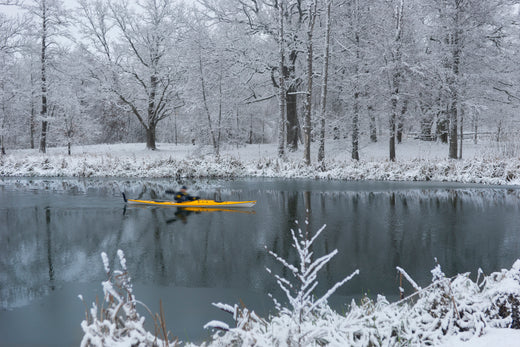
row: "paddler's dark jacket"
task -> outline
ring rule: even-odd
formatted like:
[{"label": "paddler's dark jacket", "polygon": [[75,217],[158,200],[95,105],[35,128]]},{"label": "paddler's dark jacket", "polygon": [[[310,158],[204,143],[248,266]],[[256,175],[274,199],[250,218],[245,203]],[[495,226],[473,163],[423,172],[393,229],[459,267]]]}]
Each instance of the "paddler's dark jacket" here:
[{"label": "paddler's dark jacket", "polygon": [[180,191],[176,193],[174,198],[176,202],[181,202],[197,200],[199,199],[198,197],[194,197],[185,192],[182,192]]}]

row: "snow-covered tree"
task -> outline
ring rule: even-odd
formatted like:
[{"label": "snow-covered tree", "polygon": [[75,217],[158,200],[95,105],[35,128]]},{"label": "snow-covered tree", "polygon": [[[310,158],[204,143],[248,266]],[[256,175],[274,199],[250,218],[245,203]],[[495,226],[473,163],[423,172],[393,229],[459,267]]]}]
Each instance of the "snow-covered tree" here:
[{"label": "snow-covered tree", "polygon": [[[486,61],[492,57],[495,62],[505,51],[500,52],[499,47],[506,38],[505,29],[510,24],[502,22],[507,12],[512,10],[507,1],[497,0],[484,2],[467,0],[445,0],[443,1],[426,1],[428,14],[425,18],[431,28],[429,48],[439,65],[437,69],[439,78],[437,90],[438,94],[440,118],[439,122],[441,132],[447,131],[445,137],[449,142],[449,158],[457,158],[461,156],[458,150],[459,129],[462,125],[462,114],[469,113],[478,105],[476,109],[489,106],[477,101],[487,99],[496,99],[493,95],[496,91],[490,85],[499,85],[503,74],[496,74],[492,77],[486,71],[493,70],[497,71],[496,63]],[[482,80],[483,76],[491,77],[490,80]]]},{"label": "snow-covered tree", "polygon": [[319,120],[320,124],[319,133],[319,137],[318,162],[323,163],[325,156],[326,121],[327,100],[328,82],[329,69],[330,51],[331,18],[331,14],[332,0],[326,0],[325,5],[325,37],[323,57],[322,77],[320,100],[320,109]]},{"label": "snow-covered tree", "polygon": [[304,135],[304,162],[309,166],[311,162],[311,152],[310,154],[312,124],[313,84],[314,73],[313,62],[314,47],[313,42],[314,30],[317,14],[317,0],[314,0],[308,3],[307,16],[306,41],[305,40],[307,57],[306,61],[307,83],[307,88],[305,96],[305,106]]},{"label": "snow-covered tree", "polygon": [[53,58],[59,50],[59,38],[65,36],[64,28],[68,25],[66,19],[67,17],[61,0],[33,0],[32,4],[22,7],[33,16],[37,25],[37,29],[35,33],[35,37],[39,42],[40,62],[40,73],[39,80],[41,104],[40,105],[40,111],[41,129],[39,150],[44,154],[46,151],[48,138],[48,127],[51,120],[51,115],[49,111],[48,96],[49,88],[52,88],[49,78],[49,70],[53,68],[51,62]]},{"label": "snow-covered tree", "polygon": [[183,103],[179,96],[180,71],[176,65],[178,52],[177,47],[182,34],[185,30],[183,21],[185,16],[183,8],[170,0],[149,0],[133,4],[125,0],[114,2],[97,1],[91,2],[85,0],[81,2],[81,20],[83,31],[89,41],[93,43],[94,48],[88,47],[90,53],[98,59],[106,71],[97,71],[96,78],[120,100],[137,119],[146,132],[146,147],[152,150],[156,148],[156,129],[159,122],[173,115],[173,109]]},{"label": "snow-covered tree", "polygon": [[0,107],[0,154],[5,154],[5,137],[8,131],[9,126],[13,119],[14,108],[16,104],[15,100],[19,95],[19,85],[16,81],[17,77],[15,73],[17,65],[16,55],[22,48],[24,43],[23,36],[27,26],[27,19],[20,17],[16,17],[12,18],[0,13]]}]

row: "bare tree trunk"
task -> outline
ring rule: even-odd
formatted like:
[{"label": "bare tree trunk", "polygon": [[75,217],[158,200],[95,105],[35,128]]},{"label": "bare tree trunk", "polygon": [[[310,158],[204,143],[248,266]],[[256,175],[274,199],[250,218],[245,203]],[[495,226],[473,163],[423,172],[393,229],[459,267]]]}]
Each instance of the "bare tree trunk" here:
[{"label": "bare tree trunk", "polygon": [[458,118],[457,103],[458,105],[457,98],[457,91],[453,90],[452,95],[449,118],[449,158],[454,159],[458,158],[457,148],[458,144]]},{"label": "bare tree trunk", "polygon": [[473,117],[473,121],[474,139],[474,144],[477,144],[478,142],[478,119],[476,113]]},{"label": "bare tree trunk", "polygon": [[286,113],[286,102],[285,79],[284,73],[285,63],[284,59],[285,55],[284,48],[284,22],[283,9],[284,1],[282,0],[278,3],[279,17],[279,84],[279,123],[278,146],[278,156],[281,157],[285,154],[285,139]]},{"label": "bare tree trunk", "polygon": [[34,103],[31,104],[31,106],[30,125],[30,148],[33,149],[35,148],[35,141],[34,143],[35,137],[36,126],[35,119],[35,113],[36,111],[34,107]]},{"label": "bare tree trunk", "polygon": [[[300,126],[298,118],[297,103],[297,88],[295,82],[292,82],[288,87],[286,93],[285,99],[286,105],[286,121],[287,143],[287,147],[289,151],[296,151],[298,148],[298,141],[300,138]],[[293,73],[290,73],[285,80],[294,80]],[[294,71],[294,67],[291,67],[287,70]]]},{"label": "bare tree trunk", "polygon": [[451,102],[449,112],[449,133],[450,137],[449,142],[449,158],[454,159],[458,159],[457,147],[458,143],[457,134],[458,127],[459,85],[459,71],[461,43],[459,33],[459,17],[461,9],[457,7],[455,15],[455,26],[451,42],[452,50],[452,75],[449,80],[449,84],[451,93]]},{"label": "bare tree trunk", "polygon": [[253,116],[251,113],[250,118],[250,122],[249,135],[249,139],[248,143],[251,144],[253,143]]},{"label": "bare tree trunk", "polygon": [[42,153],[46,153],[47,139],[47,130],[48,125],[47,114],[47,102],[46,61],[46,50],[47,28],[46,1],[42,0],[41,9],[42,7],[42,13],[41,54],[41,110],[40,115],[42,118],[42,122],[39,151]]},{"label": "bare tree trunk", "polygon": [[351,155],[352,159],[358,161],[359,159],[359,106],[360,84],[359,80],[360,62],[360,44],[359,29],[360,25],[359,18],[359,4],[358,0],[356,0],[354,5],[355,7],[354,12],[355,10],[355,30],[354,34],[355,50],[354,75],[355,73],[354,84],[354,98],[353,105],[352,128],[352,142]]},{"label": "bare tree trunk", "polygon": [[460,114],[460,134],[459,139],[460,137],[459,153],[458,158],[461,159],[462,159],[463,143],[463,127],[464,115],[464,111],[461,107]]},{"label": "bare tree trunk", "polygon": [[[240,135],[240,131],[239,114],[239,110],[237,106],[236,111],[236,132],[237,142],[236,140],[237,150],[239,147]],[[252,114],[251,116],[251,124],[252,122]]]},{"label": "bare tree trunk", "polygon": [[391,161],[395,161],[396,155],[395,147],[396,133],[396,129],[397,107],[398,89],[399,88],[395,87],[392,94],[391,105],[391,110],[389,120],[389,158]]},{"label": "bare tree trunk", "polygon": [[[4,137],[6,133],[6,124],[7,112],[6,108],[8,102],[5,97],[5,93],[2,93],[4,97],[2,97],[2,99],[0,103],[2,111],[1,114],[2,114],[0,130],[0,155],[4,155],[6,154],[5,147]],[[2,82],[1,85],[1,89],[4,90],[5,86]]]},{"label": "bare tree trunk", "polygon": [[403,134],[404,120],[405,115],[407,111],[408,104],[408,100],[406,99],[405,99],[402,106],[401,113],[398,120],[397,131],[397,142],[399,145],[402,141]]},{"label": "bare tree trunk", "polygon": [[[265,142],[265,119],[263,118],[261,119],[262,125],[262,130],[261,143],[264,144]],[[252,133],[252,128],[251,131]]]},{"label": "bare tree trunk", "polygon": [[441,143],[447,144],[448,142],[448,128],[447,111],[441,111],[438,116],[437,125],[437,129],[436,134],[439,139],[440,137]]},{"label": "bare tree trunk", "polygon": [[[31,88],[31,102],[30,100],[31,110],[29,123],[30,139],[30,145],[31,149],[35,149],[35,138],[34,140],[36,129],[36,125],[35,120],[36,116],[35,97],[35,92],[34,88]],[[30,75],[31,83],[32,87],[35,83],[34,78],[32,72]]]},{"label": "bare tree trunk", "polygon": [[5,125],[5,116],[6,118],[5,111],[5,103],[3,103],[3,107],[2,108],[4,109],[3,112],[4,117],[2,119],[2,125],[0,131],[0,153],[1,155],[5,155],[6,154],[4,141]]},{"label": "bare tree trunk", "polygon": [[356,91],[354,94],[354,99],[352,123],[352,147],[351,156],[353,160],[359,160],[359,99],[359,92]]},{"label": "bare tree trunk", "polygon": [[146,148],[152,150],[156,150],[156,124],[154,120],[155,118],[155,100],[157,88],[158,81],[157,77],[154,72],[150,77],[150,84],[148,100],[148,108],[147,112],[148,116],[148,120],[146,130],[146,135],[147,139]]},{"label": "bare tree trunk", "polygon": [[326,108],[326,104],[328,81],[329,54],[330,50],[330,42],[331,20],[331,10],[332,0],[327,0],[326,19],[326,35],[324,53],[324,61],[322,75],[321,103],[320,120],[320,142],[318,152],[318,160],[321,164],[325,158],[325,148]]},{"label": "bare tree trunk", "polygon": [[455,93],[452,97],[452,105],[450,108],[449,136],[449,158],[454,159],[458,158],[457,154],[458,138],[458,128],[457,105],[456,96]]},{"label": "bare tree trunk", "polygon": [[304,143],[304,161],[306,165],[311,165],[311,134],[312,126],[311,122],[312,114],[312,98],[313,76],[313,32],[315,23],[317,6],[317,0],[314,0],[309,6],[308,12],[309,14],[309,24],[307,30],[307,87],[305,107]]},{"label": "bare tree trunk", "polygon": [[219,107],[218,114],[217,127],[216,154],[217,158],[219,158],[220,152],[221,132],[222,112],[222,69],[220,69],[219,78]]},{"label": "bare tree trunk", "polygon": [[369,121],[370,142],[375,143],[377,142],[377,132],[376,119],[375,115],[373,111],[373,105],[368,103],[367,108],[367,110]]},{"label": "bare tree trunk", "polygon": [[177,120],[177,113],[175,109],[173,110],[174,116],[174,138],[175,144],[177,147],[178,143],[178,137]]},{"label": "bare tree trunk", "polygon": [[201,86],[202,92],[203,102],[207,117],[208,121],[208,125],[212,142],[213,147],[215,151],[217,151],[217,147],[216,140],[214,132],[212,125],[211,117],[207,101],[206,93],[204,76],[202,58],[202,52],[199,56],[199,69],[201,81]]},{"label": "bare tree trunk", "polygon": [[401,49],[403,30],[404,0],[400,0],[399,4],[395,7],[394,18],[396,22],[393,52],[393,61],[395,65],[390,83],[391,87],[391,109],[389,119],[389,159],[394,162],[396,157],[395,148],[396,132],[397,108],[399,97],[399,91],[401,76]]},{"label": "bare tree trunk", "polygon": [[146,129],[146,148],[149,149],[154,150],[157,148],[155,147],[156,141],[156,128],[155,124],[150,124]]}]

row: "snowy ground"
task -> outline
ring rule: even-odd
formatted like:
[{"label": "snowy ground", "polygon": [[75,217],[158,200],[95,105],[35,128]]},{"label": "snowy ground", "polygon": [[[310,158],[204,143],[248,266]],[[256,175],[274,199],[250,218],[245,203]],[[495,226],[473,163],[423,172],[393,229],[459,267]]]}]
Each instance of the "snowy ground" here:
[{"label": "snowy ground", "polygon": [[[256,144],[239,147],[227,146],[221,150],[220,159],[216,159],[211,147],[159,143],[156,151],[147,150],[143,143],[131,144],[82,146],[73,147],[73,155],[67,156],[65,148],[49,148],[47,154],[42,154],[35,150],[15,150],[0,158],[0,176],[90,177],[172,177],[176,178],[193,177],[271,177],[362,180],[431,181],[442,181],[507,185],[520,185],[520,159],[516,152],[496,143],[480,144],[464,143],[463,160],[447,160],[448,147],[444,144],[409,139],[397,146],[397,160],[393,162],[388,161],[388,151],[386,141],[368,145],[360,149],[360,162],[351,161],[349,148],[345,148],[343,143],[332,141],[327,144],[325,166],[320,166],[316,161],[316,148],[312,149],[313,162],[311,166],[303,165],[303,150],[287,153],[284,158],[278,158],[276,144]],[[506,151],[516,154],[505,156]]]},{"label": "snowy ground", "polygon": [[516,347],[520,346],[520,330],[491,328],[486,331],[485,335],[477,338],[473,338],[467,341],[462,341],[456,336],[453,337],[440,346],[443,347],[489,347],[493,346],[508,347]]}]

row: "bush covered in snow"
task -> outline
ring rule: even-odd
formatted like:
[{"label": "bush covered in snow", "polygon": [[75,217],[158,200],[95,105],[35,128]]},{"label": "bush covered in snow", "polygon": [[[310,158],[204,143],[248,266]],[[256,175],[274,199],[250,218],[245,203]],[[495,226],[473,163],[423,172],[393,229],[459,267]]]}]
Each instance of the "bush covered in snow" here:
[{"label": "bush covered in snow", "polygon": [[[99,307],[99,300],[92,304],[92,308],[86,311],[86,318],[81,324],[84,334],[81,344],[82,347],[125,346],[134,346],[138,347],[153,346],[159,347],[173,345],[177,345],[176,341],[169,342],[169,333],[166,329],[164,316],[161,304],[161,314],[153,315],[145,305],[135,299],[132,288],[131,278],[126,267],[126,260],[122,251],[118,250],[121,270],[111,271],[106,253],[101,254],[108,279],[102,283],[104,295],[104,299]],[[154,335],[147,331],[144,325],[145,318],[140,315],[136,308],[137,303],[142,305],[150,314],[154,321],[155,329]],[[79,299],[83,300],[81,294]]]},{"label": "bush covered in snow", "polygon": [[[450,278],[446,277],[439,264],[432,271],[432,283],[421,289],[402,268],[397,268],[398,273],[410,282],[415,292],[392,304],[385,297],[379,296],[374,300],[366,296],[358,302],[352,301],[346,314],[340,314],[331,309],[327,301],[334,291],[357,274],[357,270],[334,286],[321,297],[316,297],[314,291],[317,285],[316,274],[336,255],[336,250],[326,255],[315,259],[311,250],[313,242],[323,232],[322,228],[314,235],[292,231],[293,247],[296,251],[299,263],[292,264],[275,253],[269,252],[287,270],[291,277],[273,276],[286,296],[288,305],[284,306],[274,298],[276,311],[273,315],[263,318],[243,305],[213,304],[218,308],[232,314],[235,324],[234,328],[221,321],[211,321],[204,327],[216,330],[211,340],[204,342],[202,346],[408,346],[436,346],[454,338],[464,341],[484,335],[489,329],[500,328],[520,329],[520,259],[509,269],[486,275],[479,270],[477,278],[472,280],[469,273],[460,274]],[[94,304],[82,325],[85,335],[82,342],[82,346],[120,346],[124,341],[128,345],[152,346],[170,343],[164,325],[164,316],[157,316],[155,334],[145,332],[143,325],[143,319],[135,311],[136,301],[132,294],[130,281],[121,251],[119,251],[123,271],[109,272],[107,257],[103,257],[109,280],[102,283],[108,307],[99,312],[98,305]],[[163,341],[157,336],[165,336]]]},{"label": "bush covered in snow", "polygon": [[[325,162],[305,166],[298,151],[283,158],[278,158],[275,145],[267,145],[256,151],[257,146],[249,146],[237,151],[224,152],[219,157],[184,146],[171,146],[163,145],[168,150],[150,151],[139,150],[138,144],[127,144],[123,145],[86,146],[81,153],[67,155],[58,149],[44,155],[35,151],[25,150],[14,151],[6,156],[0,156],[0,176],[46,177],[110,177],[159,178],[170,177],[178,179],[185,178],[279,177],[290,178],[357,180],[408,181],[443,181],[469,183],[520,185],[520,162],[518,158],[500,157],[483,154],[459,160],[452,160],[423,152],[401,158],[394,162],[378,156],[355,161],[345,156],[345,150],[331,152]],[[421,148],[421,144],[410,142],[408,146]]]}]

